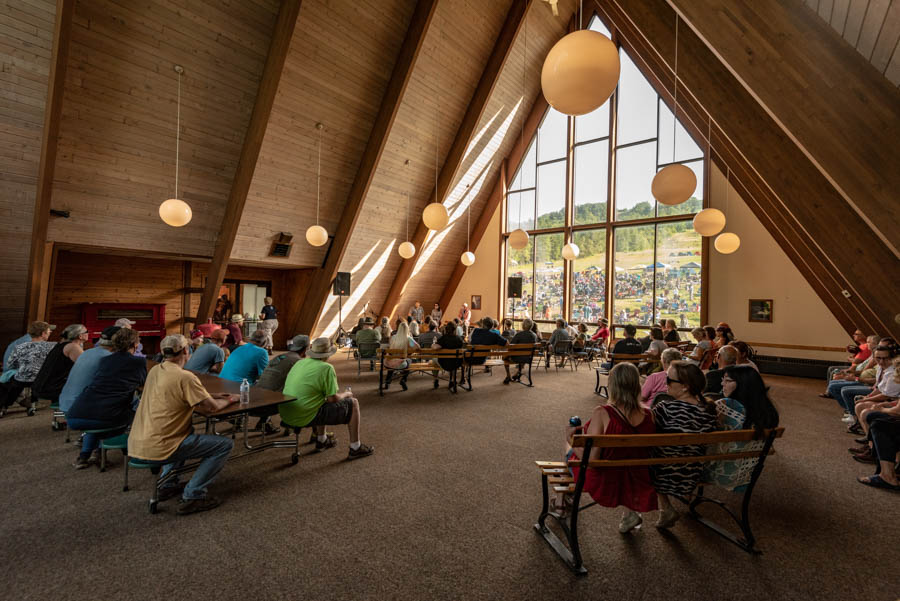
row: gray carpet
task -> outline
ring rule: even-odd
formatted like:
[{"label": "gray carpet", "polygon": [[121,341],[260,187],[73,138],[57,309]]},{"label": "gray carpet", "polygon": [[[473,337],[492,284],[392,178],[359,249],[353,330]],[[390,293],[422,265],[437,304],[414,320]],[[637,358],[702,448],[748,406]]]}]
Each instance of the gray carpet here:
[{"label": "gray carpet", "polygon": [[687,518],[668,533],[657,532],[650,513],[642,530],[622,537],[616,530],[621,510],[594,508],[582,515],[582,547],[589,575],[576,579],[532,528],[540,506],[539,478],[532,460],[561,458],[563,428],[570,414],[589,415],[596,401],[591,371],[536,373],[536,388],[501,385],[502,375],[477,375],[475,392],[433,391],[429,378],[412,377],[408,393],[393,389],[382,399],[376,393],[377,374],[356,375],[354,363],[334,358],[342,388],[351,383],[362,404],[363,441],[377,446],[375,456],[346,463],[347,429],[337,428],[339,447],[290,464],[288,450],[272,450],[230,462],[211,491],[225,500],[215,511],[185,517],[175,516],[175,501],[164,502],[158,515],[146,512],[150,473],[133,470],[132,491],[122,494],[122,459],[111,452],[115,465],[106,473],[71,468],[77,449],[62,442],[64,434],[50,431],[47,409],[30,418],[18,409],[0,421],[0,507],[0,558],[5,573],[0,588],[2,599],[353,599],[758,599],[765,598],[894,600],[900,590],[896,569],[891,568],[900,534],[896,513],[900,496],[858,485],[854,479],[873,470],[850,460],[846,450],[853,440],[843,432],[836,403],[814,397],[821,387],[810,380],[768,377],[788,431],[768,463],[754,497],[752,516],[762,556],[749,555]]}]

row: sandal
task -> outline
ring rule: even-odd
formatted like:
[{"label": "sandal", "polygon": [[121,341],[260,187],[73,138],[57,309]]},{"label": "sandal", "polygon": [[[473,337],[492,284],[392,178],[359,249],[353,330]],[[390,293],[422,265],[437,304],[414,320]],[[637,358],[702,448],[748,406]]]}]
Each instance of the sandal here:
[{"label": "sandal", "polygon": [[897,492],[900,492],[900,485],[893,485],[883,479],[877,474],[871,476],[859,478],[857,479],[860,483],[865,485]]}]

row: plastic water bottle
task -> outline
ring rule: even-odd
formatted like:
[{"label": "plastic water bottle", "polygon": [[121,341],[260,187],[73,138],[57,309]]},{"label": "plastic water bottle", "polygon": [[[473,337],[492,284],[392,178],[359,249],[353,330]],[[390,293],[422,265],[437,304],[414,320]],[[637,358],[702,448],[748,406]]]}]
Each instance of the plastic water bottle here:
[{"label": "plastic water bottle", "polygon": [[347,393],[352,394],[352,389],[350,385],[348,385],[345,390]]},{"label": "plastic water bottle", "polygon": [[246,377],[242,382],[240,386],[240,405],[248,405],[250,401],[250,385]]}]

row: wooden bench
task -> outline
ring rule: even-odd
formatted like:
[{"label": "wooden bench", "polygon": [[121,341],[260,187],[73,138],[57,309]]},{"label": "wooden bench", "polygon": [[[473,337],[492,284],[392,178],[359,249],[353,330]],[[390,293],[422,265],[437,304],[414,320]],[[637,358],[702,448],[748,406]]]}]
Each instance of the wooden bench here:
[{"label": "wooden bench", "polygon": [[607,369],[600,367],[595,368],[596,381],[595,388],[595,393],[608,398],[607,387],[600,384],[600,375],[608,375],[609,371],[618,363],[631,363],[637,366],[643,363],[660,363],[661,359],[647,353],[635,354],[617,353],[609,353],[609,359],[610,367]]},{"label": "wooden bench", "polygon": [[[465,363],[466,383],[462,385],[467,391],[472,391],[472,374],[474,365],[483,365],[487,367],[503,366],[508,361],[515,364],[527,365],[527,384],[519,380],[513,380],[529,387],[533,387],[532,374],[532,365],[535,354],[535,350],[538,345],[533,343],[527,344],[511,344],[504,346],[478,345],[470,345],[466,348],[464,357]],[[486,359],[483,363],[473,363],[472,359],[480,358]]]},{"label": "wooden bench", "polygon": [[[615,467],[631,467],[758,458],[742,496],[741,511],[739,517],[723,502],[703,496],[704,487],[713,485],[701,483],[693,500],[678,499],[688,505],[688,512],[691,517],[748,552],[758,554],[749,521],[749,506],[752,493],[763,469],[766,456],[771,453],[774,440],[783,436],[784,427],[765,430],[759,439],[754,430],[719,431],[699,434],[592,435],[574,435],[572,447],[581,449],[581,459],[567,462],[535,461],[541,472],[542,492],[542,508],[535,528],[570,568],[577,574],[586,574],[579,545],[577,525],[580,512],[596,504],[592,501],[582,506],[581,501],[587,470]],[[702,444],[707,445],[748,441],[763,440],[762,449],[695,456],[677,456],[641,459],[589,460],[592,448],[680,446]],[[696,508],[705,503],[712,503],[722,507],[740,529],[743,539],[700,514]],[[550,494],[572,494],[572,507],[568,517],[549,511]],[[565,537],[565,543],[547,526],[548,517],[558,524]],[[569,470],[569,466],[580,466],[578,478],[574,480]]]},{"label": "wooden bench", "polygon": [[[379,371],[379,395],[383,396],[385,388],[385,370],[413,373],[427,373],[435,379],[435,389],[440,378],[449,382],[451,392],[457,392],[457,370],[464,369],[463,365],[464,349],[419,349],[404,353],[403,349],[394,349],[384,348],[380,350]],[[449,370],[433,365],[432,360],[450,359],[457,360],[459,367]],[[408,359],[410,364],[404,369],[393,369],[385,365],[385,360],[399,360]],[[448,376],[441,376],[442,371],[446,371]]]}]

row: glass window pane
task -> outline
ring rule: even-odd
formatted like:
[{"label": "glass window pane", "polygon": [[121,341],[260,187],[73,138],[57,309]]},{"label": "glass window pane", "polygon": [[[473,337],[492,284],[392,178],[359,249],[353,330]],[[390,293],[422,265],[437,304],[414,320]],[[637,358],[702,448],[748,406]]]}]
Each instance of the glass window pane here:
[{"label": "glass window pane", "polygon": [[566,157],[567,135],[567,116],[550,107],[538,130],[537,159],[539,163]]},{"label": "glass window pane", "polygon": [[529,188],[533,188],[535,184],[535,154],[536,154],[534,141],[532,140],[513,181],[511,182],[509,190],[512,191]]},{"label": "glass window pane", "polygon": [[615,279],[613,309],[613,323],[620,324],[649,325],[652,319],[653,261],[655,225],[650,225],[616,228],[614,242],[614,259]]},{"label": "glass window pane", "polygon": [[507,277],[523,277],[522,299],[507,299],[505,310],[505,317],[511,317],[515,314],[517,318],[531,315],[534,290],[533,283],[533,261],[534,237],[530,237],[527,247],[521,250],[516,250],[509,247],[507,242]]},{"label": "glass window pane", "polygon": [[686,214],[693,214],[700,211],[702,207],[704,191],[703,162],[704,161],[700,160],[684,164],[693,170],[697,178],[697,187],[691,198],[684,202],[678,205],[670,206],[659,204],[658,209],[659,216],[677,215]]},{"label": "glass window pane", "polygon": [[702,237],[693,230],[692,221],[657,225],[656,305],[657,321],[661,319],[674,319],[677,326],[683,328],[700,326],[701,273],[702,267]]},{"label": "glass window pane", "polygon": [[656,142],[650,142],[617,150],[616,165],[616,220],[628,220],[653,217],[656,202],[651,193],[652,180],[656,172]]},{"label": "glass window pane", "polygon": [[582,224],[605,223],[607,215],[608,172],[608,140],[574,147],[574,184],[575,224]]},{"label": "glass window pane", "polygon": [[607,37],[611,37],[611,33],[599,17],[594,16],[590,22],[588,29],[599,32],[603,34]]},{"label": "glass window pane", "polygon": [[562,317],[563,295],[563,262],[561,254],[563,243],[563,233],[535,236],[535,280],[534,317],[538,319],[557,319]]},{"label": "glass window pane", "polygon": [[507,232],[520,228],[527,230],[534,230],[535,190],[528,190],[521,192],[512,192],[508,194],[507,217]]},{"label": "glass window pane", "polygon": [[666,164],[674,162],[682,162],[694,159],[703,159],[704,153],[683,126],[680,118],[675,131],[676,142],[675,153],[673,160],[673,114],[667,105],[659,98],[659,133],[658,137],[659,147],[659,164]]},{"label": "glass window pane", "polygon": [[657,94],[632,61],[624,50],[620,49],[621,66],[618,95],[617,144],[621,145],[657,137]]},{"label": "glass window pane", "polygon": [[575,117],[575,143],[605,137],[609,135],[609,102],[607,101],[600,107],[592,112],[585,115]]},{"label": "glass window pane", "polygon": [[576,323],[582,322],[589,323],[595,323],[605,315],[605,308],[606,280],[605,276],[606,230],[579,231],[574,233],[573,241],[579,248],[580,252],[579,256],[572,264],[573,274],[571,299],[571,322]]},{"label": "glass window pane", "polygon": [[537,229],[542,229],[563,226],[565,222],[565,195],[566,173],[566,161],[560,161],[538,167],[537,196]]}]

